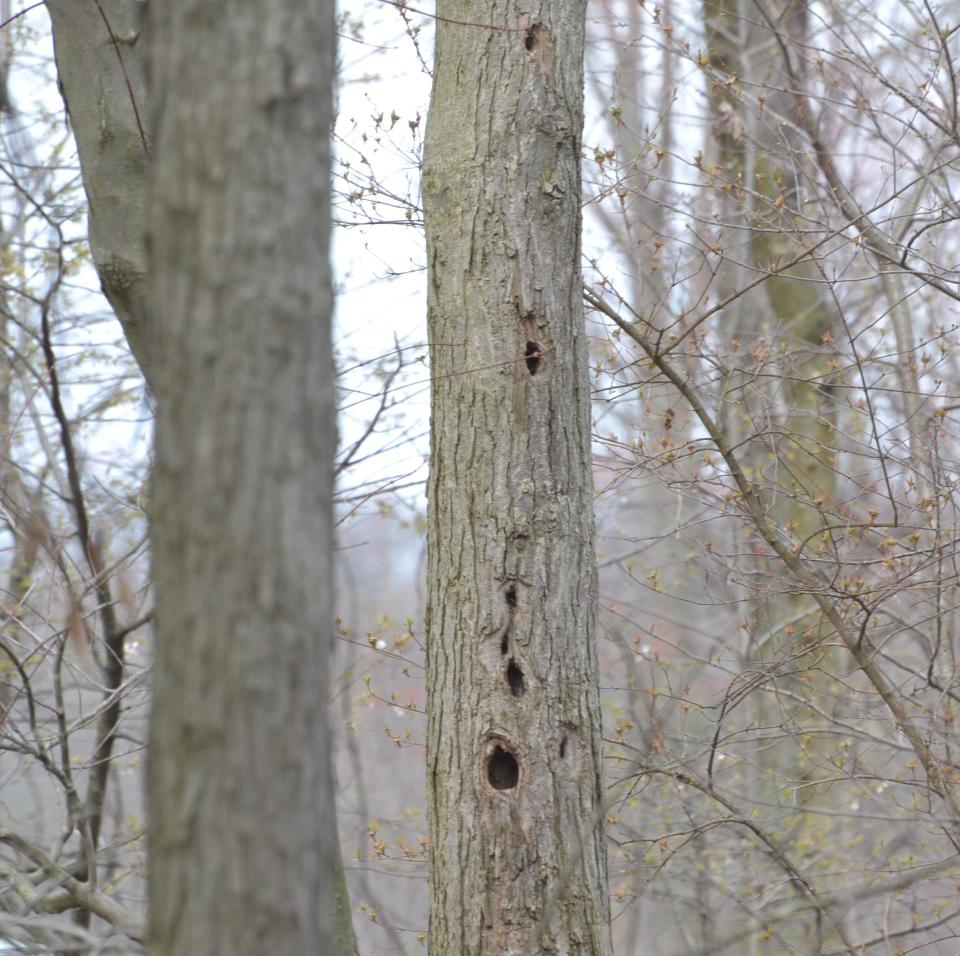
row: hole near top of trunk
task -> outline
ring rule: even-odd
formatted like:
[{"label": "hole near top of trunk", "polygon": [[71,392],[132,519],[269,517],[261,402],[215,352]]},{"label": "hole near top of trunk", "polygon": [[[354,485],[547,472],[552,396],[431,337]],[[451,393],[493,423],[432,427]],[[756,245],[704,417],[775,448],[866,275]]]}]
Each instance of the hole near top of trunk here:
[{"label": "hole near top of trunk", "polygon": [[554,61],[552,35],[550,27],[546,23],[539,22],[523,25],[526,17],[522,15],[521,20],[523,43],[527,60],[537,65],[544,74],[553,71]]}]

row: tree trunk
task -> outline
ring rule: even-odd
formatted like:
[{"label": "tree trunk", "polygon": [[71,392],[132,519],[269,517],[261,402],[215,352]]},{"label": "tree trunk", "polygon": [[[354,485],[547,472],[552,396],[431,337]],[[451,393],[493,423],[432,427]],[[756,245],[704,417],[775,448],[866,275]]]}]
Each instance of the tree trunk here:
[{"label": "tree trunk", "polygon": [[137,0],[101,0],[79,3],[74,0],[47,0],[46,5],[52,23],[59,82],[77,143],[88,206],[91,250],[104,292],[123,327],[130,349],[152,387],[152,368],[146,312],[147,256],[144,238],[144,208],[149,144],[145,128],[146,108],[145,50],[140,35],[142,3]]},{"label": "tree trunk", "polygon": [[580,140],[583,117],[584,4],[579,0],[558,0],[530,17],[512,2],[448,0],[439,6],[434,83],[424,158],[432,377],[432,454],[429,486],[428,793],[432,856],[429,948],[432,954],[611,954],[603,822],[602,751],[595,641],[597,590],[593,538],[588,349],[580,296]]},{"label": "tree trunk", "polygon": [[330,338],[332,295],[329,261],[330,141],[335,24],[333,3],[269,0],[237,5],[220,0],[172,0],[149,6],[153,157],[150,187],[150,296],[157,416],[151,516],[158,625],[149,771],[150,939],[153,956],[355,953],[337,840],[328,717],[328,665],[332,642],[331,541],[335,401]]}]

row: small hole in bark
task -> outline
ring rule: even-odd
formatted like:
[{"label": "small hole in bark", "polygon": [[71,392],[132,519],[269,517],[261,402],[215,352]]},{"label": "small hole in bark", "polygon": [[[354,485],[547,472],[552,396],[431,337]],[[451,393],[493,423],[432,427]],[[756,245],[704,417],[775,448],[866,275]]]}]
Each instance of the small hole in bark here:
[{"label": "small hole in bark", "polygon": [[566,755],[567,743],[567,738],[565,735],[560,742],[559,755],[561,759],[564,759]]},{"label": "small hole in bark", "polygon": [[506,674],[508,683],[510,687],[512,695],[517,698],[522,697],[525,691],[525,684],[523,675],[521,670],[513,658],[508,665]]},{"label": "small hole in bark", "polygon": [[508,751],[497,745],[488,760],[487,768],[489,784],[496,790],[508,790],[517,787],[519,775],[519,766],[515,757]]},{"label": "small hole in bark", "polygon": [[[517,594],[515,584],[510,584],[504,591],[505,602],[511,617],[517,606]],[[509,647],[509,636],[512,625],[512,621],[505,629],[502,637],[500,649],[502,655],[507,655]]]},{"label": "small hole in bark", "polygon": [[535,24],[526,29],[524,43],[525,48],[528,52],[532,52],[535,48],[537,43],[537,34],[540,29],[540,24]]},{"label": "small hole in bark", "polygon": [[541,362],[541,348],[536,342],[528,341],[526,345],[525,358],[527,368],[530,375],[534,375],[538,372]]}]

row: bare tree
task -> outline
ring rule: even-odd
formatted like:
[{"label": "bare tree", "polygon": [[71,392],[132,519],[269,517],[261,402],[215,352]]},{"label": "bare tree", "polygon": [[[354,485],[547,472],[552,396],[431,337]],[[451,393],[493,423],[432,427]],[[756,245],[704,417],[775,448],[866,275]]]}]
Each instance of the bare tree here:
[{"label": "bare tree", "polygon": [[[953,946],[958,812],[953,738],[956,644],[946,637],[957,601],[952,528],[956,327],[956,190],[943,173],[955,143],[956,32],[934,4],[862,6],[724,1],[703,4],[705,28],[650,10],[645,40],[670,50],[691,78],[670,181],[613,150],[600,150],[593,201],[609,207],[658,194],[667,210],[653,263],[599,253],[586,298],[611,334],[597,354],[597,384],[621,412],[606,412],[599,465],[621,502],[635,501],[644,482],[656,477],[677,494],[678,505],[665,535],[647,525],[610,527],[605,620],[631,664],[618,682],[635,707],[613,723],[610,746],[635,768],[615,782],[616,898],[626,909],[641,897],[658,909],[675,953],[839,953]],[[655,156],[662,150],[662,114],[634,132]],[[652,304],[633,293],[647,277],[672,280]]]},{"label": "bare tree", "polygon": [[438,21],[434,83],[425,143],[423,184],[429,267],[429,318],[433,390],[428,547],[428,797],[432,854],[429,944],[431,953],[493,954],[541,952],[607,954],[611,952],[603,822],[602,754],[594,629],[597,595],[593,535],[587,346],[580,296],[580,140],[582,127],[584,6],[562,1],[535,15],[493,4],[443,4]]},{"label": "bare tree", "polygon": [[[158,400],[157,441],[151,520],[158,621],[150,766],[151,940],[156,952],[263,951],[302,953],[318,948],[347,953],[355,949],[337,839],[327,702],[332,616],[330,565],[335,428],[330,336],[329,185],[334,35],[332,4],[236,10],[189,3],[150,8],[154,56],[152,110],[145,97],[145,45],[137,2],[101,0],[83,5],[51,3],[61,81],[77,138],[91,213],[91,242],[100,277]],[[151,254],[148,263],[142,239],[147,167],[152,178]],[[112,700],[123,672],[122,644],[109,648],[116,674]],[[106,709],[102,718],[115,728],[119,710]],[[154,292],[148,316],[144,289],[148,280]],[[97,764],[106,774],[109,752]]]},{"label": "bare tree", "polygon": [[328,255],[334,25],[333,3],[231,5],[188,0],[150,8],[153,85],[150,247],[151,321],[155,323],[157,416],[151,519],[158,626],[149,760],[150,936],[156,954],[196,952],[353,953],[355,949],[337,836],[328,713],[329,660],[332,648],[332,503],[335,442],[335,399],[330,337],[332,293]]},{"label": "bare tree", "polygon": [[[576,226],[570,46],[577,33],[546,14],[442,7],[424,192],[431,235],[432,375],[419,330],[382,338],[344,328],[344,465],[358,477],[341,481],[345,584],[337,632],[354,655],[337,681],[336,702],[351,728],[341,807],[360,844],[352,874],[367,941],[414,953],[427,919],[418,763],[424,736],[418,587],[420,462],[397,458],[427,427],[402,400],[435,388],[431,547],[447,562],[432,582],[429,661],[433,946],[437,952],[574,947],[563,933],[603,895],[579,868],[605,817],[617,953],[729,956],[917,952],[952,955],[957,939],[957,573],[958,367],[957,28],[948,2],[835,3],[792,0],[603,0],[589,18],[584,178],[587,335],[566,307]],[[0,480],[7,538],[0,767],[6,796],[33,784],[64,803],[44,824],[4,816],[0,933],[40,951],[98,945],[129,950],[138,938],[138,825],[119,818],[138,747],[143,655],[129,635],[119,688],[107,688],[99,584],[108,583],[120,633],[144,620],[144,576],[123,564],[137,537],[137,487],[101,489],[85,448],[96,410],[70,407],[87,333],[68,301],[79,255],[55,184],[70,171],[6,161],[0,169],[36,228],[4,197],[5,353],[11,373],[0,416],[14,450]],[[416,178],[425,104],[372,76],[398,52],[367,16],[340,21],[364,80],[343,85],[338,220],[351,225],[347,242],[414,287],[421,253],[393,239],[422,222]],[[112,157],[104,169],[134,169],[156,146],[117,105],[141,104],[143,38],[113,0],[58,11],[88,25],[87,66],[63,74],[70,110],[101,117],[79,141]],[[574,706],[591,709],[585,661],[567,628],[590,629],[591,580],[581,577],[565,607],[554,601],[555,570],[582,557],[561,527],[589,536],[577,449],[585,430],[563,400],[577,376],[565,362],[588,339],[593,391],[593,455],[601,602],[599,659],[607,781],[602,804],[575,741],[601,751],[588,721],[564,742],[550,736]],[[115,731],[97,849],[81,848],[97,732],[118,697],[124,721]],[[431,14],[379,5],[381,22],[410,37],[410,70],[426,70]],[[99,245],[102,279],[147,277],[140,250]],[[84,554],[67,468],[66,431],[103,574]],[[559,821],[572,803],[580,815],[557,854],[538,835],[549,812]],[[139,195],[107,181],[97,194],[135,216]],[[363,541],[392,551],[385,572],[365,574]],[[108,66],[109,109],[86,76]],[[372,312],[403,309],[385,293],[365,299]],[[98,915],[87,931],[62,911],[81,908]],[[60,416],[53,409],[52,368],[61,387]],[[40,306],[54,278],[46,331]]]}]

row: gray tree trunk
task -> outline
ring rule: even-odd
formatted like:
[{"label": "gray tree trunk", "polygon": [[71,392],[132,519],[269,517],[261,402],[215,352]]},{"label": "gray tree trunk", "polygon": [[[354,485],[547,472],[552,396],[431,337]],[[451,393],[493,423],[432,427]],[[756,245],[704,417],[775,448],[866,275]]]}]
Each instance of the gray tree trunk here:
[{"label": "gray tree trunk", "polygon": [[158,406],[151,515],[158,626],[149,772],[150,940],[154,956],[355,953],[336,830],[328,705],[328,665],[332,647],[332,499],[335,444],[335,396],[330,335],[332,291],[329,261],[332,89],[335,66],[333,1],[263,0],[238,5],[224,0],[170,0],[149,6],[153,156],[150,190],[150,299]]},{"label": "gray tree trunk", "polygon": [[[327,701],[332,609],[330,570],[335,407],[330,343],[329,188],[335,26],[333,3],[260,2],[241,5],[197,0],[152,4],[154,145],[145,132],[148,116],[139,4],[132,0],[50,1],[60,79],[76,135],[90,207],[91,243],[103,286],[158,399],[156,460],[151,508],[158,626],[149,773],[151,952],[158,955],[356,953],[336,831]],[[152,151],[151,255],[143,241],[147,159]],[[149,274],[152,308],[145,308]]]},{"label": "gray tree trunk", "polygon": [[149,143],[145,128],[146,110],[145,49],[140,37],[141,3],[136,0],[47,0],[46,5],[52,22],[59,81],[77,143],[88,204],[91,250],[103,290],[121,323],[132,352],[149,383],[153,383],[146,310],[146,249],[144,239],[144,209]]},{"label": "gray tree trunk", "polygon": [[438,8],[434,85],[426,137],[423,186],[427,228],[432,379],[432,451],[429,487],[428,788],[431,846],[429,950],[435,956],[483,954],[607,954],[611,952],[603,824],[602,748],[594,629],[597,600],[593,531],[587,339],[580,297],[580,141],[583,117],[583,0],[557,0],[529,17],[512,2],[445,0]]}]

